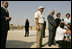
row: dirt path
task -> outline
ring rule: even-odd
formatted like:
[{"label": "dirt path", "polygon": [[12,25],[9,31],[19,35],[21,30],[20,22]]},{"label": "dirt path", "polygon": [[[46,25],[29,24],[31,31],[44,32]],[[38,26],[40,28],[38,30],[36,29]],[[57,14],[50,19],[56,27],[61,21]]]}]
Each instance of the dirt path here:
[{"label": "dirt path", "polygon": [[[7,41],[6,44],[6,48],[36,48],[36,42],[35,44],[36,38],[36,31],[34,30],[30,30],[30,36],[28,37],[24,37],[24,35],[25,31],[23,30],[10,30],[8,33]],[[58,45],[53,45],[50,47],[47,45],[48,39],[48,31],[46,29],[46,36],[47,37],[43,38],[43,43],[42,43],[44,46],[42,48],[58,48]]]}]

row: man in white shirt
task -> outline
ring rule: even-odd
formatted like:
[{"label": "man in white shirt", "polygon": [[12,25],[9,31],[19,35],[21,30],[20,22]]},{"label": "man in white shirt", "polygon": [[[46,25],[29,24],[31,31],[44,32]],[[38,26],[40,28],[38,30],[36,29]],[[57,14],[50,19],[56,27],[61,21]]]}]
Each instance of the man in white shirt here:
[{"label": "man in white shirt", "polygon": [[64,44],[65,46],[64,42],[65,44],[64,39],[64,35],[65,33],[70,34],[71,32],[71,31],[67,29],[68,30],[63,29],[64,27],[64,23],[60,23],[60,26],[57,28],[56,33],[55,39],[57,44],[59,44],[59,47],[62,48],[63,48]]},{"label": "man in white shirt", "polygon": [[45,7],[41,6],[39,8],[39,12],[38,10],[35,14],[35,19],[37,32],[36,37],[36,48],[40,48],[42,45],[42,36],[43,30],[44,18],[42,14],[44,10],[44,8]]}]

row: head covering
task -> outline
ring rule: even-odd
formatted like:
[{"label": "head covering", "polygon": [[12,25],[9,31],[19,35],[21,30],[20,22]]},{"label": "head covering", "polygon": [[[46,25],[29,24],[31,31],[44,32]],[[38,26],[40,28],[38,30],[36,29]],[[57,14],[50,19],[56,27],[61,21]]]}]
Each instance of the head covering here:
[{"label": "head covering", "polygon": [[42,9],[40,8],[44,9],[44,7],[43,6],[39,6],[40,7],[37,9]]}]

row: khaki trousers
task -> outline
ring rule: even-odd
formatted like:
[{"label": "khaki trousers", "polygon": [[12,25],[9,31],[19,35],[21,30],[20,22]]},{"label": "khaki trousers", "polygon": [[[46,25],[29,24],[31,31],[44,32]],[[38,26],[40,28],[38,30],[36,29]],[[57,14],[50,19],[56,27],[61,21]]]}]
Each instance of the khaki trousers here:
[{"label": "khaki trousers", "polygon": [[40,30],[37,30],[36,37],[36,47],[38,48],[42,46],[42,40],[43,28],[43,24],[39,24]]}]

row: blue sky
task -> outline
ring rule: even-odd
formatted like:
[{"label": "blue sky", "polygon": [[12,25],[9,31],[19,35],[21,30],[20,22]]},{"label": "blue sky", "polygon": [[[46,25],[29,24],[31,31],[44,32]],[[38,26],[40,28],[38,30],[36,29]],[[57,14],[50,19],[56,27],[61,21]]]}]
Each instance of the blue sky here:
[{"label": "blue sky", "polygon": [[51,10],[54,10],[55,12],[54,18],[56,18],[56,14],[59,12],[61,12],[61,18],[65,18],[66,13],[70,13],[71,15],[71,1],[8,1],[9,3],[8,11],[9,10],[10,17],[12,17],[12,19],[10,23],[16,25],[25,25],[25,21],[27,17],[28,18],[30,23],[30,26],[35,26],[35,22],[34,15],[37,10],[38,12],[38,7],[40,6],[44,6],[45,8],[43,14],[47,23],[48,26],[47,17],[48,15]]}]

